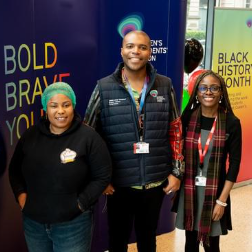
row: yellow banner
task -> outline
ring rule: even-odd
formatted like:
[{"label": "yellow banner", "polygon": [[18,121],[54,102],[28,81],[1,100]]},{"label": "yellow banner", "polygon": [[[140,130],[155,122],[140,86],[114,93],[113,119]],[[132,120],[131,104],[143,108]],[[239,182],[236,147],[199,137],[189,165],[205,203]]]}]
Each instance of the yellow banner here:
[{"label": "yellow banner", "polygon": [[217,9],[215,11],[213,49],[213,62],[212,69],[221,75],[225,80],[231,104],[235,114],[241,121],[242,126],[243,142],[242,159],[241,170],[239,174],[238,181],[244,181],[252,178],[252,169],[247,169],[250,167],[252,152],[251,144],[252,136],[252,115],[252,51],[252,11],[244,9]]}]

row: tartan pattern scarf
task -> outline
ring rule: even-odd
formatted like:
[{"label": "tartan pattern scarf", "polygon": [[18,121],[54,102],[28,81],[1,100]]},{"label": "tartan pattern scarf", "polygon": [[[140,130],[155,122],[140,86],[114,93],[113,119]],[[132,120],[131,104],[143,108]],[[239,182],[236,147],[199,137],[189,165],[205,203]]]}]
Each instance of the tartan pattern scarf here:
[{"label": "tartan pattern scarf", "polygon": [[[209,161],[207,175],[207,180],[205,190],[205,197],[200,223],[199,222],[198,240],[208,244],[209,242],[209,235],[211,226],[213,209],[215,205],[217,189],[219,180],[220,168],[221,170],[223,151],[225,142],[226,124],[226,116],[225,111],[219,108],[216,127],[213,137],[213,146]],[[184,215],[185,230],[193,231],[196,209],[193,208],[196,204],[196,197],[195,178],[197,170],[197,166],[199,165],[198,140],[201,129],[201,109],[200,107],[192,113],[188,126],[185,142],[185,173],[184,177],[185,191],[185,217]]]}]

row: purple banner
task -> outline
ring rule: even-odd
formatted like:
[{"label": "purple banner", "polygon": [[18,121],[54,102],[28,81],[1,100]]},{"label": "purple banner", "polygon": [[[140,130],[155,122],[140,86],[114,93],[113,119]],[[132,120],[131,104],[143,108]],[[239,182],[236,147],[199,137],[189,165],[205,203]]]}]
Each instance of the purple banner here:
[{"label": "purple banner", "polygon": [[[2,0],[0,10],[0,26],[2,33],[0,40],[0,161],[0,251],[4,248],[4,252],[27,251],[22,228],[21,213],[12,193],[9,185],[7,167],[17,141],[26,129],[37,122],[42,113],[40,102],[41,95],[45,87],[53,82],[62,80],[72,85],[77,95],[77,109],[83,117],[91,93],[98,79],[107,75],[114,71],[119,61],[121,61],[120,51],[122,39],[121,35],[131,29],[140,29],[146,31],[151,38],[152,48],[152,55],[150,60],[160,73],[171,77],[173,82],[179,105],[182,91],[184,41],[186,1],[168,0],[158,0],[152,4],[148,4],[143,0],[134,1],[130,0],[122,7],[122,2],[115,0],[104,1],[80,0]],[[93,251],[98,252],[107,250],[107,232],[106,213],[101,213],[104,206],[104,199],[102,196],[96,207],[96,223],[93,244]],[[169,232],[174,228],[174,217],[170,212],[170,198],[166,197],[162,211],[158,233]]]}]

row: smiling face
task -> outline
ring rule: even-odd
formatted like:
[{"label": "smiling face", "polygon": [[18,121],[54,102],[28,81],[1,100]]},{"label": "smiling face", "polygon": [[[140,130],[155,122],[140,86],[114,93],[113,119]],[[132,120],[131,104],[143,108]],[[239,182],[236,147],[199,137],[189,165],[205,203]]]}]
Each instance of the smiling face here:
[{"label": "smiling face", "polygon": [[55,95],[48,101],[47,106],[47,111],[48,119],[50,123],[50,129],[52,133],[56,134],[60,134],[67,130],[70,126],[72,122],[74,115],[74,110],[71,99],[69,98],[65,95],[61,94],[56,94],[58,95]]},{"label": "smiling face", "polygon": [[151,54],[150,41],[149,37],[144,33],[138,32],[130,32],[124,37],[123,44],[121,50],[121,55],[123,59],[124,63],[124,67],[129,71],[140,71],[145,68],[149,58]]},{"label": "smiling face", "polygon": [[207,112],[209,114],[214,114],[218,109],[220,99],[222,94],[220,81],[216,77],[209,75],[208,75],[202,79],[198,86],[198,90],[197,93],[198,99],[201,105],[203,114]]}]

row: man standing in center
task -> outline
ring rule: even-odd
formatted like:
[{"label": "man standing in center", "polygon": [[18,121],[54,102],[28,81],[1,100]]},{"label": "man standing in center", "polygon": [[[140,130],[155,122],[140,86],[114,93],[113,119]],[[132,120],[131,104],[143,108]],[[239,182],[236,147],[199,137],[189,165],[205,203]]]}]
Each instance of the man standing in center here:
[{"label": "man standing in center", "polygon": [[98,81],[94,91],[89,102],[84,121],[98,131],[106,141],[112,157],[113,165],[112,182],[104,192],[108,197],[107,202],[109,233],[109,252],[126,252],[133,225],[135,229],[138,252],[156,252],[156,232],[160,211],[165,193],[169,194],[178,190],[182,176],[181,163],[182,159],[181,150],[182,145],[181,122],[178,116],[178,111],[174,92],[171,81],[168,77],[157,74],[155,69],[148,61],[151,54],[151,44],[149,36],[144,31],[133,31],[124,36],[121,51],[123,63],[120,63],[114,73]]}]

